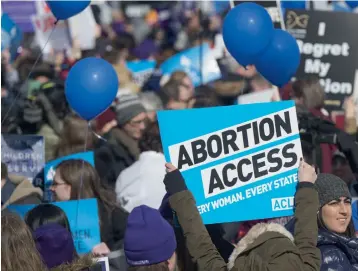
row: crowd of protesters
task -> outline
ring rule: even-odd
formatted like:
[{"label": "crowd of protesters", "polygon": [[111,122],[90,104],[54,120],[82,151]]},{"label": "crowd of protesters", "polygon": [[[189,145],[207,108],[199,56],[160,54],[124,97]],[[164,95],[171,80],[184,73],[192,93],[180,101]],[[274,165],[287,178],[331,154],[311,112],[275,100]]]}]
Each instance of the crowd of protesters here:
[{"label": "crowd of protesters", "polygon": [[[254,66],[244,68],[227,57],[221,63],[226,71],[220,80],[195,88],[189,75],[182,71],[174,72],[169,79],[163,81],[158,68],[140,88],[125,64],[128,60],[156,59],[158,65],[176,53],[204,42],[209,42],[211,47],[215,46],[215,35],[220,32],[221,16],[207,16],[194,9],[189,12],[177,12],[166,23],[156,20],[135,25],[120,9],[112,9],[113,20],[111,26],[101,23],[99,10],[92,6],[98,29],[96,48],[82,52],[75,44],[71,54],[57,53],[53,62],[42,58],[30,74],[31,67],[36,63],[38,48],[31,43],[24,45],[20,54],[12,63],[6,50],[2,52],[1,86],[2,134],[39,135],[44,136],[46,161],[89,150],[94,152],[94,166],[82,160],[71,159],[61,162],[56,168],[54,180],[50,188],[56,201],[66,201],[93,198],[97,199],[101,242],[87,255],[77,255],[67,216],[62,209],[43,200],[43,187],[35,186],[23,177],[11,174],[3,162],[1,169],[1,269],[9,271],[74,270],[101,270],[93,263],[96,257],[109,256],[110,270],[165,271],[228,270],[257,271],[266,270],[345,271],[358,270],[357,207],[351,200],[358,195],[358,177],[347,156],[334,144],[320,144],[318,159],[311,142],[302,141],[303,155],[299,167],[294,216],[247,222],[204,225],[197,209],[193,195],[187,188],[179,170],[165,160],[156,115],[157,110],[185,109],[233,105],[239,95],[261,91],[273,87],[256,70]],[[64,84],[68,71],[77,60],[89,56],[101,57],[111,63],[117,72],[120,84],[117,97],[110,108],[91,122],[91,130],[87,133],[87,122],[76,115],[67,104],[64,92]],[[330,116],[324,107],[325,93],[317,78],[300,78],[279,90],[272,101],[293,99],[298,112],[330,121]],[[354,140],[358,139],[356,112],[357,108],[352,96],[345,101],[345,132]],[[22,219],[6,209],[11,204],[39,204]]]}]

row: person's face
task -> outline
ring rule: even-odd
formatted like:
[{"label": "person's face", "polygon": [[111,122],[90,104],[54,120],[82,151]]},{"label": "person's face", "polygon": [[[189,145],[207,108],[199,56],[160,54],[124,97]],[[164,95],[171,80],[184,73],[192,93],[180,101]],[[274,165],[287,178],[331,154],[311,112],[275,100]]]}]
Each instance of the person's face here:
[{"label": "person's face", "polygon": [[63,179],[61,178],[59,172],[58,174],[57,170],[52,184],[50,188],[50,189],[54,194],[57,202],[58,201],[66,201],[70,200],[71,196],[71,187],[69,184],[65,183]]},{"label": "person's face", "polygon": [[176,268],[177,257],[175,251],[174,253],[170,259],[168,261],[168,267],[169,271],[174,271]]},{"label": "person's face", "polygon": [[338,233],[345,233],[350,222],[352,213],[351,200],[345,197],[342,197],[338,199],[330,202],[322,207],[322,216],[323,222],[327,229],[333,232]]},{"label": "person's face", "polygon": [[123,126],[124,131],[131,137],[136,140],[139,140],[142,136],[143,132],[146,127],[147,117],[147,113],[143,112],[144,113],[141,113],[135,117]]},{"label": "person's face", "polygon": [[179,89],[179,99],[181,102],[188,103],[189,99],[190,101],[194,95],[194,89],[193,84],[190,78],[189,77],[185,77],[182,81],[180,86]]}]

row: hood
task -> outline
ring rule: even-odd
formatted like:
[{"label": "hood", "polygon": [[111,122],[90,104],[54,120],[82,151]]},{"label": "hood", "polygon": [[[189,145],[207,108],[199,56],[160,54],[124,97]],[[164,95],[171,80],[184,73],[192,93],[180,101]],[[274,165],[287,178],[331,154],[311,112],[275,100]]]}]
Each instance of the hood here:
[{"label": "hood", "polygon": [[50,271],[87,271],[91,267],[94,265],[94,260],[91,255],[88,254],[76,260],[69,264],[63,264],[61,265],[50,269]]},{"label": "hood", "polygon": [[262,235],[267,232],[274,232],[282,235],[286,237],[293,242],[295,240],[294,239],[291,233],[285,229],[282,225],[274,223],[259,223],[252,227],[248,233],[241,239],[234,250],[229,259],[228,266],[228,270],[230,270],[234,267],[235,261],[240,254],[241,254],[246,250]]},{"label": "hood", "polygon": [[339,235],[329,231],[322,229],[320,229],[318,234],[318,238],[317,247],[330,246],[335,246],[347,255],[349,255],[354,258],[357,263],[358,261],[358,238],[350,238],[345,236]]}]

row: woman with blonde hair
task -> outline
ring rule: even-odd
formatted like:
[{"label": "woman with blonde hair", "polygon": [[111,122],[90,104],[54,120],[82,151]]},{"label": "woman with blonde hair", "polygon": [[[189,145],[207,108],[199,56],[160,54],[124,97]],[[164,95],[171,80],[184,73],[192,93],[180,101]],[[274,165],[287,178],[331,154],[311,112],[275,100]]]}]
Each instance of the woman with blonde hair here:
[{"label": "woman with blonde hair", "polygon": [[4,211],[1,216],[1,270],[12,271],[45,271],[46,269],[44,264],[39,254],[31,233],[24,221],[17,215],[10,212]]},{"label": "woman with blonde hair", "polygon": [[87,128],[88,124],[85,120],[75,115],[70,115],[65,119],[60,141],[55,151],[55,156],[56,158],[76,153],[83,152],[86,143],[86,149],[89,150],[93,148],[94,138],[92,132]]}]

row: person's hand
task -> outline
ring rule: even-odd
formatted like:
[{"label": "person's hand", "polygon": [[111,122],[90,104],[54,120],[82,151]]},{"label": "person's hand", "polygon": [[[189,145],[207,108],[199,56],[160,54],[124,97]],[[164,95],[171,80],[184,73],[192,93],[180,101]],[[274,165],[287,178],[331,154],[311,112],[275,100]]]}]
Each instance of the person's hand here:
[{"label": "person's hand", "polygon": [[166,175],[164,179],[164,183],[167,191],[169,195],[173,195],[182,191],[188,190],[187,189],[184,179],[180,172],[175,166],[170,163],[166,163],[165,165],[167,174]]},{"label": "person's hand", "polygon": [[101,135],[103,135],[107,133],[113,128],[117,126],[118,124],[116,120],[112,120],[112,121],[106,123],[102,128],[100,132]]},{"label": "person's hand", "polygon": [[313,184],[316,182],[317,176],[316,171],[315,173],[315,168],[308,164],[303,160],[301,160],[300,163],[298,173],[298,180],[300,183],[304,182],[308,182]]},{"label": "person's hand", "polygon": [[107,256],[110,252],[110,251],[107,245],[103,242],[93,247],[92,252],[93,255],[94,253],[94,256]]},{"label": "person's hand", "polygon": [[167,173],[175,171],[177,168],[173,165],[171,163],[167,163],[165,164],[166,170]]},{"label": "person's hand", "polygon": [[344,109],[346,119],[347,118],[354,118],[356,114],[356,106],[355,104],[353,95],[351,96],[345,100],[344,105]]}]

